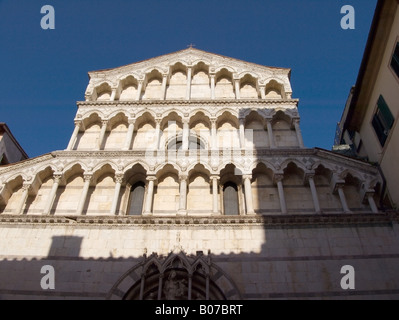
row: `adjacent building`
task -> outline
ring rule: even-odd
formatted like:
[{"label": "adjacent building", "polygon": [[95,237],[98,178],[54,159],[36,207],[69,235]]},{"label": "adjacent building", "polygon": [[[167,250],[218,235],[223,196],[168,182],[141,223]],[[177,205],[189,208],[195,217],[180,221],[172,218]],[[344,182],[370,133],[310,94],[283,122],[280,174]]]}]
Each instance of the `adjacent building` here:
[{"label": "adjacent building", "polygon": [[0,123],[0,165],[4,165],[17,162],[28,159],[28,156],[11,132],[6,123]]},{"label": "adjacent building", "polygon": [[[350,147],[352,155],[378,165],[383,177],[383,184],[384,204],[382,201],[380,206],[399,208],[399,189],[397,185],[399,178],[399,172],[396,167],[399,160],[399,128],[398,124],[399,110],[399,2],[395,0],[382,0],[378,3],[356,85],[352,89],[339,125],[335,145],[345,145]],[[337,146],[336,149],[343,149]]]}]

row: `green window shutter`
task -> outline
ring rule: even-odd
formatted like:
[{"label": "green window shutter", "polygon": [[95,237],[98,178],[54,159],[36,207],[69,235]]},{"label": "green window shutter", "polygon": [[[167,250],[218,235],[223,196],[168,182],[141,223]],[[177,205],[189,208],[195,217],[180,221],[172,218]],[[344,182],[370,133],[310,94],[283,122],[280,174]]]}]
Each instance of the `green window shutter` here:
[{"label": "green window shutter", "polygon": [[378,101],[378,108],[381,113],[382,119],[381,119],[383,122],[386,130],[390,130],[392,127],[394,122],[394,118],[385,100],[382,95],[381,95]]},{"label": "green window shutter", "polygon": [[399,43],[397,43],[394,53],[392,58],[391,65],[392,68],[398,77],[399,77]]}]

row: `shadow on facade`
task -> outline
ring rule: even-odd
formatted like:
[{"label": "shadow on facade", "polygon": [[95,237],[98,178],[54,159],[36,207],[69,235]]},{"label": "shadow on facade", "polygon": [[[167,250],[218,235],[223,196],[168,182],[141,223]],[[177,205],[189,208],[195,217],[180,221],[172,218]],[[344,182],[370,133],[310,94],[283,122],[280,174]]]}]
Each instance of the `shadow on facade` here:
[{"label": "shadow on facade", "polygon": [[[198,251],[193,255],[184,253],[185,243],[176,243],[175,249],[167,255],[145,253],[141,256],[128,258],[114,257],[114,251],[109,252],[109,257],[96,259],[82,257],[83,252],[88,255],[84,237],[70,236],[54,236],[46,257],[40,259],[25,257],[10,257],[0,261],[0,299],[70,299],[199,300],[284,299],[397,299],[399,295],[399,277],[397,270],[399,263],[399,220],[397,214],[388,214],[303,216],[238,218],[224,217],[215,228],[210,221],[200,220],[204,230],[215,232],[223,229],[226,235],[242,231],[248,236],[240,240],[241,246],[252,247],[261,244],[258,252],[217,254],[212,253],[212,248],[203,248],[210,251]],[[346,291],[341,288],[341,268],[345,265],[352,265],[356,271],[356,290]],[[40,283],[45,274],[40,273],[45,264],[55,268],[55,290],[43,290]],[[170,230],[185,230],[184,222],[176,218]],[[99,226],[99,233],[109,230],[109,226]],[[90,245],[95,253],[95,243],[91,240]],[[227,241],[238,241],[230,237]],[[196,233],[204,232],[197,228]],[[151,224],[151,217],[146,223]]]}]

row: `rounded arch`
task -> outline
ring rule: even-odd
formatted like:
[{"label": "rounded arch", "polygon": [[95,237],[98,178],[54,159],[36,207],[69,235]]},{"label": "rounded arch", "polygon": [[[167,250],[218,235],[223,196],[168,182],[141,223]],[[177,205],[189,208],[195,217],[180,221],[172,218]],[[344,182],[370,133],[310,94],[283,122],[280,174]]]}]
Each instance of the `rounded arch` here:
[{"label": "rounded arch", "polygon": [[[158,165],[154,170],[154,174],[158,177],[162,177],[165,173],[169,172],[175,173],[178,177],[182,170],[180,166],[176,163],[172,162],[166,162]],[[169,170],[172,168],[173,168],[173,170]],[[164,169],[166,169],[166,172],[165,171]]]},{"label": "rounded arch", "polygon": [[210,130],[211,128],[211,122],[210,118],[211,118],[209,113],[202,109],[198,109],[193,112],[192,113],[189,119],[190,127],[191,128],[200,122],[204,122]]},{"label": "rounded arch", "polygon": [[101,111],[97,110],[92,110],[82,115],[81,121],[82,120],[85,127],[90,125],[98,121],[101,121],[106,119],[107,118]]},{"label": "rounded arch", "polygon": [[311,170],[314,171],[318,169],[320,167],[322,167],[331,171],[332,172],[334,172],[336,169],[333,164],[330,163],[326,161],[322,161],[318,160],[311,166]]},{"label": "rounded arch", "polygon": [[238,176],[241,176],[245,171],[241,164],[237,163],[234,161],[230,160],[226,160],[218,166],[217,171],[217,172],[220,176],[222,172],[227,166],[232,165],[236,170],[235,174]]},{"label": "rounded arch", "polygon": [[168,127],[168,122],[176,122],[177,125],[182,128],[184,114],[180,111],[178,110],[167,110],[163,115],[161,123],[161,130],[166,130],[164,129]]},{"label": "rounded arch", "polygon": [[162,79],[162,74],[165,73],[165,70],[158,66],[151,66],[144,71],[145,77],[148,81],[148,75],[153,74],[159,74],[161,77]]},{"label": "rounded arch", "polygon": [[339,172],[339,177],[344,180],[350,175],[355,178],[357,178],[360,182],[364,180],[360,172],[357,171],[353,169],[347,168],[340,173]]},{"label": "rounded arch", "polygon": [[279,172],[278,171],[274,165],[270,162],[266,160],[262,159],[258,159],[258,160],[253,161],[249,168],[251,172],[257,168],[260,164],[263,164],[266,168],[270,169],[273,173]]},{"label": "rounded arch", "polygon": [[245,119],[245,126],[249,124],[250,122],[257,121],[261,123],[262,123],[263,126],[266,126],[266,122],[264,117],[257,111],[259,110],[246,110],[243,116]]},{"label": "rounded arch", "polygon": [[96,185],[98,181],[102,179],[104,176],[108,176],[110,175],[114,177],[115,175],[116,170],[111,164],[107,162],[108,163],[104,163],[100,166],[97,166],[95,170],[93,170],[93,174],[92,183],[94,185]]},{"label": "rounded arch", "polygon": [[49,163],[48,164],[44,164],[39,167],[35,170],[35,176],[39,174],[39,173],[48,169],[49,167],[50,169],[53,173],[54,173],[58,171],[59,171],[55,164]]},{"label": "rounded arch", "polygon": [[272,114],[272,124],[274,125],[277,121],[281,121],[281,120],[286,122],[290,127],[291,125],[292,119],[291,115],[286,112],[282,110],[277,109],[274,112],[273,116]]},{"label": "rounded arch", "polygon": [[67,178],[68,173],[75,167],[78,166],[80,167],[81,171],[85,172],[84,173],[89,171],[85,163],[79,160],[76,160],[66,165],[63,170],[62,173],[65,178]]},{"label": "rounded arch", "polygon": [[216,121],[217,127],[226,122],[228,122],[238,129],[239,126],[238,115],[236,111],[231,109],[225,109],[218,111],[218,112],[216,116]]},{"label": "rounded arch", "polygon": [[[209,298],[213,300],[227,299],[228,300],[241,300],[242,297],[238,288],[231,277],[221,268],[214,263],[207,260],[207,257],[203,256],[195,257],[186,255],[182,252],[178,254],[171,253],[165,261],[160,257],[154,254],[149,257],[144,256],[144,260],[139,262],[121,276],[109,292],[107,296],[107,300],[140,299],[138,294],[142,277],[146,278],[147,272],[154,267],[159,272],[155,276],[155,287],[158,282],[159,274],[164,273],[164,279],[168,272],[175,270],[173,263],[177,257],[188,257],[185,259],[179,259],[180,263],[178,263],[181,271],[183,269],[186,275],[192,275],[197,272],[197,267],[201,265],[205,273],[205,277],[209,276],[210,286]],[[195,277],[194,277],[192,292],[197,292]],[[132,294],[135,287],[135,294]],[[142,297],[145,299],[145,293]]]},{"label": "rounded arch", "polygon": [[118,110],[117,110],[108,115],[108,117],[106,118],[108,118],[110,122],[115,120],[115,117],[122,115],[123,116],[127,118],[125,119],[129,119],[130,115],[128,111],[126,110],[120,109]]},{"label": "rounded arch", "polygon": [[156,113],[151,110],[143,110],[136,114],[136,121],[135,126],[139,126],[143,124],[143,123],[147,123],[150,122],[155,125]]},{"label": "rounded arch", "polygon": [[8,184],[13,181],[19,179],[17,178],[21,178],[23,184],[24,181],[29,181],[27,180],[31,177],[29,176],[28,176],[24,173],[15,173],[7,178],[3,183],[4,185]]},{"label": "rounded arch", "polygon": [[207,58],[201,58],[194,60],[192,63],[192,67],[195,68],[199,65],[203,65],[207,67],[208,68],[208,72],[211,67],[211,61],[206,59]]},{"label": "rounded arch", "polygon": [[140,166],[142,167],[144,171],[148,173],[150,170],[150,166],[149,168],[148,164],[143,161],[139,160],[135,160],[135,161],[130,162],[124,167],[122,172],[123,172],[124,175],[130,170],[134,167],[136,166]]},{"label": "rounded arch", "polygon": [[198,174],[196,173],[201,173],[205,175],[209,178],[211,175],[212,170],[208,164],[204,163],[192,163],[187,169],[189,179],[192,175]]},{"label": "rounded arch", "polygon": [[285,98],[286,93],[290,91],[290,88],[284,80],[278,77],[274,76],[266,79],[265,79],[264,83],[266,83],[266,88],[265,86],[266,94],[266,98],[268,93],[267,91],[268,89],[272,89],[277,90],[280,94],[281,98]]},{"label": "rounded arch", "polygon": [[286,170],[289,165],[292,164],[293,164],[301,170],[302,170],[304,174],[308,171],[305,164],[296,159],[292,158],[289,158],[285,160],[280,164],[281,171],[282,171]]},{"label": "rounded arch", "polygon": [[102,170],[104,166],[110,166],[113,170],[114,172],[118,172],[118,168],[117,164],[116,164],[111,160],[105,160],[101,161],[94,167],[92,171],[94,176],[97,172]]},{"label": "rounded arch", "polygon": [[220,66],[216,68],[215,67],[216,79],[218,78],[218,73],[222,72],[224,70],[230,73],[232,78],[234,73],[235,75],[236,71],[236,70],[230,66],[226,65],[222,65]]},{"label": "rounded arch", "polygon": [[95,87],[96,99],[96,100],[101,101],[109,101],[111,97],[112,91],[112,87],[113,87],[112,83],[108,82],[109,81],[105,81]]},{"label": "rounded arch", "polygon": [[176,60],[172,60],[169,65],[170,75],[171,75],[176,72],[182,72],[185,74],[187,74],[187,70],[188,66],[187,65],[184,61],[177,59]]},{"label": "rounded arch", "polygon": [[240,78],[240,82],[245,76],[249,76],[253,78],[257,81],[260,79],[260,75],[254,72],[250,71],[243,71],[238,74],[238,78]]}]

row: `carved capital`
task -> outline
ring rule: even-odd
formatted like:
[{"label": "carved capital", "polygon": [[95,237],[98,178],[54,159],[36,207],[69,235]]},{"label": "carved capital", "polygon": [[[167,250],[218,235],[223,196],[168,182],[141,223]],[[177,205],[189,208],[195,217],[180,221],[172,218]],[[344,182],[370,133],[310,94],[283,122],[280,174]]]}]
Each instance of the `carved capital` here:
[{"label": "carved capital", "polygon": [[157,180],[156,176],[147,176],[146,179],[147,181],[151,181],[155,182]]},{"label": "carved capital", "polygon": [[53,174],[54,183],[59,183],[62,177],[62,174],[60,173],[55,173],[57,174]]},{"label": "carved capital", "polygon": [[24,182],[22,186],[22,190],[24,191],[28,191],[31,186],[31,184],[27,183]]},{"label": "carved capital", "polygon": [[251,180],[252,179],[252,175],[246,174],[248,175],[244,175],[242,176],[245,181],[247,179]]},{"label": "carved capital", "polygon": [[123,174],[119,174],[115,175],[115,182],[121,184],[123,181]]},{"label": "carved capital", "polygon": [[92,174],[86,174],[85,172],[84,177],[84,181],[86,182],[90,182],[93,176]]},{"label": "carved capital", "polygon": [[274,174],[274,180],[277,184],[277,182],[282,182],[284,179],[284,174],[280,173],[282,174]]}]

